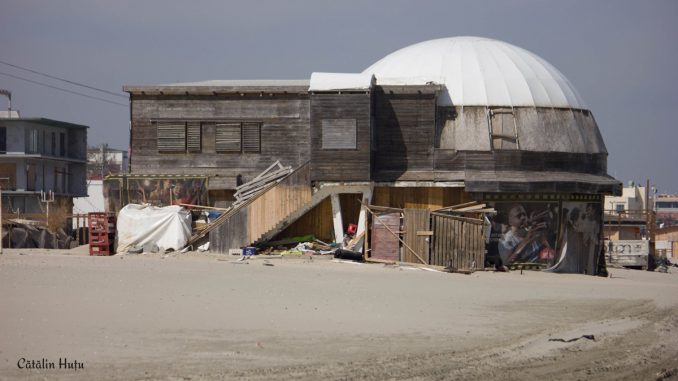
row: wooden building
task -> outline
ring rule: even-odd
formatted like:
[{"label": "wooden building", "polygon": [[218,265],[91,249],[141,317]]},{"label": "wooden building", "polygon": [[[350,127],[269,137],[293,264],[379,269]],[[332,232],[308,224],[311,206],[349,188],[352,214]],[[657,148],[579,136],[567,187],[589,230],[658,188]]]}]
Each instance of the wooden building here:
[{"label": "wooden building", "polygon": [[[283,80],[219,81],[123,87],[131,95],[130,174],[208,176],[211,203],[228,202],[239,182],[250,180],[276,160],[295,168],[294,183],[289,181],[241,208],[224,227],[209,233],[215,251],[224,252],[277,236],[312,233],[319,237],[341,240],[347,223],[358,223],[358,233],[365,229],[367,218],[358,201],[389,208],[434,210],[473,200],[493,206],[499,212],[490,222],[488,242],[488,255],[507,264],[516,260],[516,252],[506,252],[509,238],[520,242],[520,230],[539,229],[532,253],[524,258],[558,271],[595,273],[602,239],[602,196],[621,192],[621,183],[607,175],[607,152],[595,120],[567,79],[549,63],[531,53],[501,41],[470,37],[459,37],[422,42],[391,54],[360,73],[313,73],[310,80]],[[270,202],[290,205],[272,209]],[[565,254],[574,247],[582,254]],[[417,231],[433,231],[433,226],[423,227]],[[337,227],[336,215],[345,216]],[[441,253],[431,253],[429,258],[439,258]]]}]

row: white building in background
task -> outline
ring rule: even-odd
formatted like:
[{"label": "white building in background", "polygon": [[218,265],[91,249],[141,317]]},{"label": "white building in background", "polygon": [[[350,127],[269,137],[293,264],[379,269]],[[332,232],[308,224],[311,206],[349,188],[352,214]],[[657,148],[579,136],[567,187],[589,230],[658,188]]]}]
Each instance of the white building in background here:
[{"label": "white building in background", "polygon": [[128,170],[128,155],[127,151],[108,147],[105,143],[99,147],[91,147],[87,149],[87,197],[82,197],[74,199],[73,214],[86,214],[92,212],[104,212],[105,210],[103,187],[103,178],[109,175],[125,174]]},{"label": "white building in background", "polygon": [[107,144],[103,144],[99,147],[89,147],[87,151],[87,160],[88,170],[87,175],[88,179],[102,179],[109,175],[126,174],[128,171],[128,152],[125,150],[110,148]]},{"label": "white building in background", "polygon": [[[607,211],[621,212],[626,211],[633,211],[644,212],[646,209],[648,194],[645,186],[640,186],[631,182],[627,186],[623,188],[621,196],[605,196],[604,207]],[[653,204],[653,195],[649,193],[649,205],[651,210]]]},{"label": "white building in background", "polygon": [[653,195],[647,192],[647,187],[638,185],[633,182],[629,182],[628,186],[622,188],[622,196],[605,196],[604,203],[604,235],[607,239],[616,240],[636,240],[647,239],[647,230],[648,206],[651,211],[653,204]]}]

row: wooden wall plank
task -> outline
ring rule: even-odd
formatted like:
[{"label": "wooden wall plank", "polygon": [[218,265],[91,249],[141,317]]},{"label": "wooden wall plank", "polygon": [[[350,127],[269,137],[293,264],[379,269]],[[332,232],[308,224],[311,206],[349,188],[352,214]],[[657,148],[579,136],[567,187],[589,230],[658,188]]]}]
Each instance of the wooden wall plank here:
[{"label": "wooden wall plank", "polygon": [[[429,251],[429,236],[423,236],[417,235],[417,231],[426,230],[430,229],[430,209],[420,209],[406,208],[403,212],[403,223],[404,235],[403,239],[406,245],[413,249],[427,264],[430,262]],[[402,258],[402,262],[417,263],[422,263],[413,253],[406,249],[403,249]]]}]

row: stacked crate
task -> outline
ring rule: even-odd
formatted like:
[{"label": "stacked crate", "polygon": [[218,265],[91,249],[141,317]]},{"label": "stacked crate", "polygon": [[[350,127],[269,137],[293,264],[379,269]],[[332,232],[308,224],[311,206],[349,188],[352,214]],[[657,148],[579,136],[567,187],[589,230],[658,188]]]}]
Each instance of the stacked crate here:
[{"label": "stacked crate", "polygon": [[110,256],[108,255],[114,254],[114,244],[116,228],[116,216],[112,213],[107,213],[93,212],[88,214],[89,240],[90,256],[95,255]]}]

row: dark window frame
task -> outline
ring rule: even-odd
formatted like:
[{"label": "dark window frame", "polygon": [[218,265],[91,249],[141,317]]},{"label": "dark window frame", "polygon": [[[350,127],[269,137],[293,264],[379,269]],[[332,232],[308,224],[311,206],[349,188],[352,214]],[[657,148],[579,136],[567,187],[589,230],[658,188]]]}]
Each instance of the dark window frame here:
[{"label": "dark window frame", "polygon": [[3,126],[0,126],[0,153],[4,154],[7,153],[7,127]]},{"label": "dark window frame", "polygon": [[61,158],[66,156],[66,134],[63,132],[61,132],[59,136],[59,150]]}]

